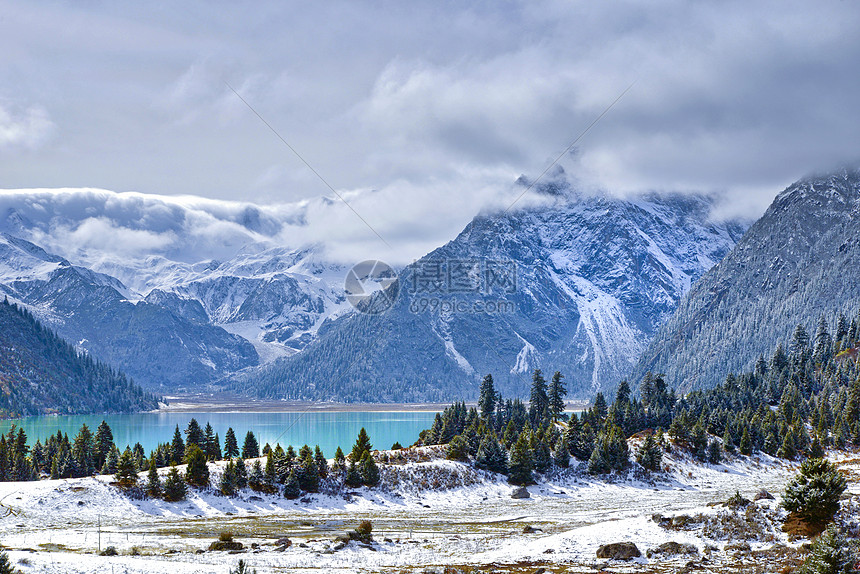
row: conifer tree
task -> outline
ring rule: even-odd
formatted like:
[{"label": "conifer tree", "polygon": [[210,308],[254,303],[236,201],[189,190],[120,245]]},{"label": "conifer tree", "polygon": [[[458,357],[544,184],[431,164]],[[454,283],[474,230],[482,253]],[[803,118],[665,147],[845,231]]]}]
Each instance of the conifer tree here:
[{"label": "conifer tree", "polygon": [[746,456],[750,456],[752,453],[752,442],[751,437],[747,428],[744,428],[739,448],[741,453]]},{"label": "conifer tree", "polygon": [[147,475],[147,481],[145,489],[146,494],[152,498],[157,498],[161,496],[162,492],[162,483],[157,470],[157,466],[155,461],[155,457],[152,457],[150,463]]},{"label": "conifer tree", "polygon": [[563,435],[559,438],[558,438],[552,452],[552,463],[561,468],[568,468],[570,461],[570,451],[566,436],[567,435]]},{"label": "conifer tree", "polygon": [[810,525],[822,528],[833,519],[840,506],[840,498],[847,486],[846,481],[833,464],[823,459],[808,459],[802,463],[800,471],[787,485],[782,505],[788,511],[795,514]]},{"label": "conifer tree", "polygon": [[722,455],[721,451],[720,446],[716,440],[713,439],[708,442],[707,461],[711,464],[719,464],[722,459]]},{"label": "conifer tree", "polygon": [[594,415],[598,422],[602,422],[606,416],[608,411],[608,407],[604,396],[602,392],[598,392],[595,397],[593,405],[591,409]]},{"label": "conifer tree", "polygon": [[524,430],[519,436],[511,449],[509,465],[509,475],[508,482],[517,485],[526,485],[532,483],[532,471],[534,467],[533,456],[528,441],[527,434]]},{"label": "conifer tree", "polygon": [[110,426],[103,420],[97,428],[94,439],[94,462],[95,468],[101,469],[113,445],[113,435]]},{"label": "conifer tree", "polygon": [[491,374],[487,374],[482,381],[480,389],[480,396],[478,404],[478,407],[482,416],[483,417],[488,420],[493,416],[496,408],[496,392],[492,375]]},{"label": "conifer tree", "polygon": [[363,426],[360,430],[350,456],[352,460],[357,462],[361,460],[365,452],[370,452],[372,448],[369,437],[364,427]]},{"label": "conifer tree", "polygon": [[171,462],[175,464],[182,464],[185,453],[185,445],[180,432],[178,424],[177,423],[171,445]]},{"label": "conifer tree", "polygon": [[301,491],[295,469],[292,469],[289,474],[285,482],[283,492],[283,497],[292,500],[299,498],[301,494]]},{"label": "conifer tree", "polygon": [[248,477],[248,486],[255,491],[263,491],[266,487],[266,481],[262,465],[259,459],[256,459],[253,464],[251,471]]},{"label": "conifer tree", "polygon": [[204,488],[209,486],[209,482],[210,476],[206,456],[202,450],[197,445],[192,443],[186,450],[186,459],[187,467],[185,477],[186,482],[198,488]]},{"label": "conifer tree", "polygon": [[101,473],[106,475],[115,473],[117,469],[117,465],[120,457],[120,454],[116,446],[112,446],[112,447],[106,459],[105,465],[103,467]]},{"label": "conifer tree", "polygon": [[540,473],[545,473],[551,468],[552,462],[552,458],[551,451],[545,437],[542,434],[537,436],[532,449],[534,465],[534,470]]},{"label": "conifer tree", "polygon": [[326,478],[328,474],[328,462],[323,453],[319,445],[315,445],[314,458],[318,472],[319,476],[322,478]]},{"label": "conifer tree", "polygon": [[369,451],[365,451],[361,463],[361,478],[364,485],[371,487],[378,485],[380,478],[379,470],[373,457]]},{"label": "conifer tree", "polygon": [[637,453],[636,458],[637,462],[645,469],[651,471],[658,471],[662,463],[662,450],[657,443],[653,434],[648,434],[645,439],[641,447]]},{"label": "conifer tree", "polygon": [[72,455],[79,465],[81,475],[88,475],[92,473],[93,469],[93,454],[95,450],[95,441],[92,433],[86,424],[83,424],[75,437],[72,449]]},{"label": "conifer tree", "polygon": [[553,376],[549,387],[548,396],[548,406],[550,414],[553,420],[558,420],[564,412],[565,408],[564,398],[567,394],[567,390],[563,380],[563,375],[557,370]]},{"label": "conifer tree", "polygon": [[300,474],[299,483],[300,489],[306,492],[314,493],[319,491],[319,472],[312,454],[309,448],[304,454],[299,464]]},{"label": "conifer tree", "polygon": [[723,448],[727,454],[731,454],[735,452],[735,448],[729,425],[727,424],[722,438],[723,444]]},{"label": "conifer tree", "polygon": [[356,461],[350,460],[349,465],[345,478],[345,482],[346,486],[353,487],[357,487],[362,485],[362,477],[357,465]]},{"label": "conifer tree", "polygon": [[224,448],[224,453],[223,453],[226,458],[235,458],[239,456],[239,452],[238,445],[235,433],[231,426],[227,431],[225,435]]},{"label": "conifer tree", "polygon": [[346,461],[345,456],[340,446],[338,446],[336,450],[333,462],[333,470],[338,472],[342,472],[346,470]]},{"label": "conifer tree", "polygon": [[219,459],[221,450],[220,443],[215,434],[213,428],[209,422],[207,422],[204,432],[204,438],[205,448],[203,449],[208,459],[213,461]]},{"label": "conifer tree", "polygon": [[170,502],[184,500],[187,494],[187,488],[185,482],[182,478],[175,464],[173,464],[165,479],[163,486],[163,496],[165,500]]},{"label": "conifer tree", "polygon": [[243,445],[241,455],[243,459],[259,458],[260,455],[258,442],[253,432],[249,430],[246,435]]},{"label": "conifer tree", "polygon": [[456,435],[448,444],[446,453],[446,457],[448,460],[463,461],[469,461],[468,449],[468,445],[461,435]]},{"label": "conifer tree", "polygon": [[0,550],[0,574],[21,574],[18,570],[13,567],[7,554],[5,550]]},{"label": "conifer tree", "polygon": [[538,426],[545,419],[548,412],[548,404],[547,385],[540,369],[535,369],[532,379],[532,383],[529,402],[529,416],[532,426]]},{"label": "conifer tree", "polygon": [[237,489],[242,489],[248,487],[248,471],[244,459],[238,458],[235,463],[235,475],[236,485]]},{"label": "conifer tree", "polygon": [[136,466],[133,454],[130,448],[126,447],[119,459],[117,463],[115,478],[120,487],[127,488],[136,486],[138,479],[138,470]]},{"label": "conifer tree", "polygon": [[483,469],[498,473],[505,473],[507,470],[507,459],[506,455],[494,433],[490,432],[485,434],[479,447],[475,462],[477,467]]},{"label": "conifer tree", "polygon": [[229,459],[218,482],[218,490],[225,496],[234,496],[237,490],[236,469],[235,465],[232,459]]},{"label": "conifer tree", "polygon": [[814,541],[810,553],[799,570],[799,574],[856,574],[860,573],[857,567],[858,559],[847,538],[838,531],[832,524],[826,531]]}]

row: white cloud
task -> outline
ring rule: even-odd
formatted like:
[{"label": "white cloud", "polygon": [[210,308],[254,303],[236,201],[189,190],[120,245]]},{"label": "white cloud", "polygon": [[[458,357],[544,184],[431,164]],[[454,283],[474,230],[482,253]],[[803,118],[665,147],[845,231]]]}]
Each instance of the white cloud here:
[{"label": "white cloud", "polygon": [[33,149],[42,144],[51,134],[55,127],[44,107],[34,105],[22,110],[16,110],[10,106],[5,106],[0,102],[0,148],[18,146]]}]

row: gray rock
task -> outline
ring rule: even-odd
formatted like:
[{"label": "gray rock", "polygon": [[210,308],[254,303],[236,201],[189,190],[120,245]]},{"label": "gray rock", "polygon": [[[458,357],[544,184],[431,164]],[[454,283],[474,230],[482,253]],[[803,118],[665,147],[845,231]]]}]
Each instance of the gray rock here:
[{"label": "gray rock", "polygon": [[596,554],[598,558],[603,558],[607,559],[628,561],[641,556],[641,553],[636,545],[630,542],[620,542],[603,545],[599,547]]},{"label": "gray rock", "polygon": [[530,493],[526,487],[518,487],[512,492],[511,497],[513,499],[525,499],[530,498]]}]

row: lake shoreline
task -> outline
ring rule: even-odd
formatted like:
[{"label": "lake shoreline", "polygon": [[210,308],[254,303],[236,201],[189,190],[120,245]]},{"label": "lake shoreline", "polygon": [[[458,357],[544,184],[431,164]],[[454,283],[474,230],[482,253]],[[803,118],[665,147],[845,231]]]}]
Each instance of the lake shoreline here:
[{"label": "lake shoreline", "polygon": [[[252,413],[256,412],[265,413],[349,412],[441,412],[452,403],[353,403],[317,402],[254,399],[237,395],[218,393],[199,393],[164,397],[170,404],[161,404],[159,409],[151,412],[190,413],[222,413],[241,412]],[[567,404],[567,411],[580,411],[588,404],[583,401],[572,401]],[[466,402],[467,407],[477,407],[477,402]]]}]

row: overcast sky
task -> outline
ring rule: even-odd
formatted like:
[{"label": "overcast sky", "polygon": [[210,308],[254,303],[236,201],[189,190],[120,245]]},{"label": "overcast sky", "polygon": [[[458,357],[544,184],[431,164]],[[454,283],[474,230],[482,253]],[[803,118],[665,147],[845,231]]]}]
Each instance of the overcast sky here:
[{"label": "overcast sky", "polygon": [[[860,157],[860,3],[853,0],[701,2],[487,1],[371,2],[50,2],[6,0],[0,11],[0,188],[89,187],[170,195],[187,194],[268,204],[290,203],[333,195],[227,87],[230,83],[391,245],[408,245],[398,256],[414,257],[454,236],[482,207],[504,204],[515,192],[512,182],[521,174],[537,176],[633,81],[635,85],[561,163],[582,186],[620,193],[654,189],[720,192],[728,199],[723,212],[757,217],[778,191],[808,171]],[[385,246],[343,205],[330,205],[309,222],[318,237],[327,226],[336,241],[365,242],[383,258]]]}]

